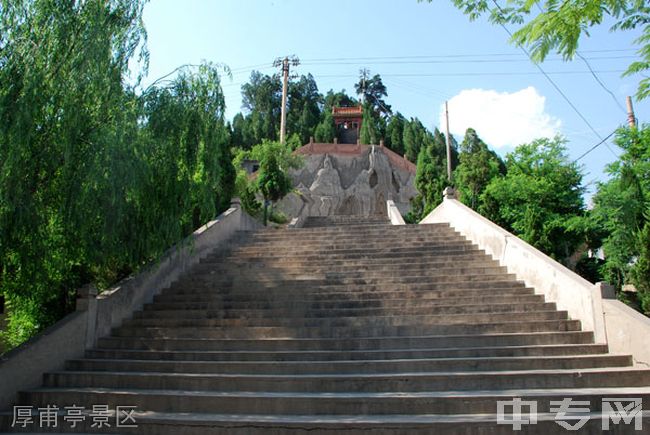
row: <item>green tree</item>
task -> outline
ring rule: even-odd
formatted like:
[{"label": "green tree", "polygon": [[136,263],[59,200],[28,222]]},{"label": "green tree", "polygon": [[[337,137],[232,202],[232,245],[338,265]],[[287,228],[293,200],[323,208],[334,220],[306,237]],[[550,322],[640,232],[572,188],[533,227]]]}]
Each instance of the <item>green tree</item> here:
[{"label": "green tree", "polygon": [[587,225],[583,200],[582,176],[577,164],[568,159],[563,139],[557,137],[553,139],[538,139],[529,144],[522,144],[506,157],[506,176],[493,178],[481,196],[480,212],[488,218],[557,260],[561,261],[573,254],[578,246],[584,242]]},{"label": "green tree", "polygon": [[[122,77],[128,70],[129,60],[138,52],[145,35],[141,22],[143,1],[130,0],[71,2],[4,0],[0,2],[0,222],[0,289],[9,304],[9,327],[7,337],[11,345],[16,345],[62,316],[74,306],[74,288],[92,274],[91,263],[111,249],[116,249],[114,224],[123,221],[120,213],[128,206],[117,200],[133,179],[128,172],[135,160],[127,141],[135,133],[137,100],[123,88]],[[118,167],[116,158],[123,159],[123,166]],[[97,232],[114,230],[99,237]]]},{"label": "green tree", "polygon": [[[416,161],[421,149],[433,143],[435,139],[433,135],[424,126],[418,118],[411,118],[410,120],[405,122],[403,130],[403,142],[406,158],[412,162]],[[437,155],[437,148],[434,153]]]},{"label": "green tree", "polygon": [[[432,134],[418,122],[411,123],[411,126],[419,137],[422,144],[418,154],[415,184],[418,194],[411,202],[411,212],[407,215],[409,222],[415,223],[422,219],[442,201],[442,193],[445,187],[449,185],[447,177],[446,138],[436,129]],[[457,158],[457,150],[454,142],[452,146],[452,161]]]},{"label": "green tree", "polygon": [[[217,69],[210,65],[201,65],[196,73],[180,72],[177,78],[164,88],[155,88],[143,95],[145,122],[143,132],[142,151],[147,167],[151,170],[148,181],[141,183],[147,201],[157,198],[159,215],[155,218],[164,228],[169,221],[169,227],[175,227],[174,222],[180,219],[181,226],[168,242],[172,243],[210,219],[219,211],[228,206],[234,188],[235,174],[230,153],[230,136],[224,120],[225,102]],[[191,209],[191,215],[185,212]]]},{"label": "green tree", "polygon": [[438,205],[442,202],[442,193],[444,189],[448,184],[445,164],[440,155],[434,154],[434,149],[432,145],[421,148],[418,156],[415,183],[415,185],[420,197],[418,200],[420,204],[418,208],[419,219],[422,219]]},{"label": "green tree", "polygon": [[231,129],[231,146],[234,147],[244,149],[250,149],[250,134],[247,130],[248,128],[248,124],[245,118],[241,113],[237,113],[234,117],[232,122]]},{"label": "green tree", "polygon": [[[609,29],[613,31],[627,31],[641,28],[641,35],[635,41],[640,47],[639,51],[640,59],[630,65],[624,75],[629,75],[642,73],[650,69],[650,5],[645,0],[595,0],[569,1],[545,0],[540,2],[528,0],[510,0],[502,6],[491,0],[452,0],[455,5],[473,20],[487,13],[491,22],[501,24],[509,23],[522,26],[513,34],[512,42],[530,48],[534,61],[543,61],[550,52],[556,51],[567,60],[573,58],[577,52],[580,40],[583,35],[588,36],[591,27],[607,22],[613,23]],[[650,80],[647,76],[640,81],[637,95],[640,100],[650,95]]]},{"label": "green tree", "polygon": [[379,133],[377,125],[375,120],[372,115],[372,110],[369,105],[364,105],[363,110],[363,118],[361,127],[360,132],[360,142],[363,144],[379,144]]},{"label": "green tree", "polygon": [[[304,162],[301,156],[293,154],[291,147],[275,141],[264,141],[248,150],[238,150],[233,160],[234,167],[237,168],[237,180],[236,193],[241,198],[244,209],[252,215],[258,216],[261,210],[261,205],[255,196],[259,193],[266,199],[270,201],[277,201],[275,193],[279,195],[278,200],[291,190],[291,181],[288,175],[288,169],[297,169],[303,166]],[[260,162],[260,167],[256,177],[251,177],[242,169],[241,162],[246,159],[251,159]],[[287,186],[287,182],[290,189],[282,194],[282,189]],[[297,136],[292,136],[288,142],[296,141]],[[266,190],[266,195],[262,190],[264,184]],[[259,181],[263,173],[263,181]]]},{"label": "green tree", "polygon": [[460,200],[473,209],[477,210],[479,206],[479,198],[491,180],[495,177],[505,174],[505,166],[503,162],[496,153],[489,149],[485,143],[481,140],[474,129],[469,128],[466,132],[464,139],[460,146],[460,152],[459,157],[460,163],[454,172],[454,183],[460,193]]},{"label": "green tree", "polygon": [[371,114],[375,117],[389,117],[392,113],[391,106],[386,103],[384,99],[388,95],[386,87],[383,83],[379,74],[376,74],[372,77],[368,77],[368,70],[362,70],[359,82],[355,84],[355,89],[358,95],[362,96],[364,102],[371,110]]},{"label": "green tree", "polygon": [[274,75],[271,76],[262,74],[258,71],[252,71],[249,82],[241,86],[242,96],[242,107],[246,112],[245,117],[247,125],[248,137],[245,134],[246,145],[250,147],[265,140],[277,140],[279,133],[282,93],[282,84],[279,77]]},{"label": "green tree", "polygon": [[648,211],[650,207],[650,128],[644,125],[639,129],[622,128],[617,132],[615,142],[623,151],[619,159],[606,168],[610,178],[607,182],[599,184],[597,193],[594,197],[594,205],[591,215],[597,227],[602,228],[602,246],[605,257],[605,263],[601,269],[605,278],[619,289],[625,284],[633,284],[637,287],[644,311],[648,312],[650,300],[650,284],[648,272],[650,261],[650,253],[648,249]]},{"label": "green tree", "polygon": [[[273,213],[273,204],[288,194],[292,189],[292,183],[291,179],[287,173],[288,168],[281,165],[281,149],[286,148],[283,144],[276,142],[264,141],[259,148],[260,153],[259,158],[260,168],[257,174],[256,183],[259,191],[266,201],[272,202],[271,213]],[[264,225],[266,225],[267,216],[265,203]]]},{"label": "green tree", "polygon": [[338,92],[334,92],[331,88],[324,97],[324,108],[323,113],[328,111],[331,112],[332,107],[350,107],[357,106],[359,103],[355,98],[348,95],[344,89]]},{"label": "green tree", "polygon": [[10,323],[2,338],[14,346],[74,309],[76,287],[93,281],[103,288],[158,257],[168,247],[225,208],[229,203],[235,179],[229,151],[230,135],[223,116],[225,107],[217,68],[206,64],[191,73],[183,69],[173,81],[155,84],[139,95],[124,81],[129,65],[145,42],[142,21],[143,2],[132,0],[65,2],[41,1],[0,1],[0,144],[0,292],[6,297]]},{"label": "green tree", "polygon": [[324,112],[322,121],[318,124],[315,130],[314,137],[315,135],[315,141],[321,143],[333,143],[334,139],[336,136],[336,130],[334,125],[334,121],[331,110],[326,109]]},{"label": "green tree", "polygon": [[308,74],[307,76],[301,76],[299,80],[290,82],[288,90],[288,101],[287,130],[288,134],[297,134],[302,145],[309,142],[309,137],[315,135],[315,131],[321,117],[321,107],[323,103],[323,97],[319,92],[315,81],[312,75]]},{"label": "green tree", "polygon": [[413,119],[410,121],[405,123],[403,130],[403,138],[402,140],[405,152],[405,156],[408,160],[412,162],[416,161],[420,151],[421,145],[418,141],[417,128],[414,123]]},{"label": "green tree", "polygon": [[387,146],[398,154],[403,155],[405,151],[403,141],[404,128],[406,120],[401,113],[397,112],[395,115],[391,116],[386,128],[386,133],[385,140]]},{"label": "green tree", "polygon": [[645,315],[650,315],[650,219],[646,216],[646,221],[642,230],[637,232],[637,247],[639,254],[635,263],[631,269],[630,278],[632,282],[637,290],[641,310]]}]

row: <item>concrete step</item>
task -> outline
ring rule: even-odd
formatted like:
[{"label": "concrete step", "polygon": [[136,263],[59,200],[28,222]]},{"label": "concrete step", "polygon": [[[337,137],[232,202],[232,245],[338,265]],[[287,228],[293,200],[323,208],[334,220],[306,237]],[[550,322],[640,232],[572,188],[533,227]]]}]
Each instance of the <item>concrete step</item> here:
[{"label": "concrete step", "polygon": [[480,290],[469,296],[461,294],[448,298],[436,296],[434,297],[422,295],[416,298],[411,294],[399,299],[380,298],[356,300],[342,299],[338,301],[291,300],[277,300],[273,298],[239,301],[223,301],[220,296],[211,297],[207,295],[203,298],[196,295],[159,295],[154,298],[154,303],[144,305],[144,311],[180,310],[255,310],[294,309],[298,311],[309,309],[319,310],[350,309],[396,309],[400,307],[425,307],[456,306],[487,305],[501,304],[526,306],[530,304],[544,303],[544,295],[522,294],[518,291],[508,293],[496,291],[499,296],[487,296]]},{"label": "concrete step", "polygon": [[434,285],[430,284],[419,276],[361,277],[322,278],[309,276],[295,277],[291,279],[257,280],[253,277],[230,278],[226,277],[222,278],[216,277],[212,280],[197,281],[193,280],[184,280],[174,284],[173,290],[189,288],[192,292],[206,290],[210,292],[218,288],[220,292],[237,291],[261,291],[272,288],[277,288],[286,291],[293,289],[306,291],[312,289],[324,290],[326,286],[333,287],[334,292],[348,291],[350,287],[358,285],[374,285],[383,287],[398,284],[418,285],[424,281],[425,287],[431,288],[433,286],[449,288],[461,286],[465,287],[470,283],[474,283],[480,288],[487,288],[492,284],[500,285],[505,282],[517,282],[514,274],[507,274],[502,273],[487,275],[473,275],[443,276],[436,280]]},{"label": "concrete step", "polygon": [[[238,414],[153,412],[154,411],[139,412],[135,411],[134,416],[137,423],[135,428],[121,427],[120,434],[147,434],[176,435],[180,433],[188,435],[212,435],[216,433],[223,435],[278,435],[295,434],[338,435],[342,433],[368,433],[386,435],[429,435],[433,433],[444,435],[509,435],[513,433],[513,424],[498,424],[498,416],[494,413],[476,414],[437,414],[415,415],[395,414],[383,415],[289,415]],[[591,435],[602,432],[604,418],[609,422],[611,433],[622,435],[644,433],[650,432],[650,413],[639,419],[642,426],[637,432],[634,428],[634,421],[628,424],[624,420],[614,424],[608,416],[596,410],[583,415],[587,420],[582,427],[570,433],[580,435]],[[565,433],[557,423],[556,413],[541,413],[537,413],[537,424],[524,426],[526,435],[546,435],[556,433]],[[78,433],[94,434],[99,433],[114,433],[114,427],[90,427],[94,420],[88,414],[86,419],[78,425]],[[10,429],[12,416],[10,412],[0,413],[0,430],[12,433],[36,433],[31,430]],[[110,420],[115,421],[114,410],[109,410]],[[38,413],[34,412],[32,417],[38,422]],[[39,429],[39,433],[47,433],[47,429]],[[48,429],[58,433],[58,429]],[[575,420],[568,420],[573,424]]]},{"label": "concrete step", "polygon": [[253,268],[260,267],[282,268],[319,267],[335,269],[340,267],[347,268],[366,268],[395,267],[399,265],[414,267],[428,267],[432,268],[452,266],[461,266],[465,267],[473,265],[498,266],[499,262],[483,255],[466,255],[447,258],[440,256],[414,256],[403,262],[396,263],[394,259],[384,258],[341,259],[337,260],[328,259],[326,264],[320,261],[307,260],[301,257],[272,257],[241,258],[233,257],[227,261],[202,261],[196,266],[199,271],[205,269],[224,267],[242,268],[249,267]]},{"label": "concrete step", "polygon": [[421,326],[444,327],[452,325],[469,325],[504,322],[530,322],[568,319],[566,311],[558,311],[554,310],[531,312],[520,311],[511,312],[443,314],[430,315],[426,314],[393,315],[389,314],[372,316],[304,317],[271,318],[265,317],[225,318],[196,318],[188,316],[179,318],[175,317],[137,318],[124,322],[122,328],[147,328],[154,327],[159,328],[188,327],[207,328],[216,327],[264,327],[287,328],[318,328],[322,329],[337,328],[376,328]]},{"label": "concrete step", "polygon": [[337,375],[346,374],[357,375],[373,373],[377,374],[434,372],[461,371],[544,370],[574,370],[590,368],[621,367],[631,366],[631,357],[626,355],[600,354],[594,355],[544,356],[524,357],[490,357],[376,360],[308,361],[166,361],[132,360],[88,359],[71,360],[66,363],[66,369],[74,371],[96,371],[145,372],[224,374],[263,374],[286,375],[323,374]]},{"label": "concrete step", "polygon": [[400,337],[418,335],[468,335],[480,333],[512,333],[566,331],[580,331],[580,322],[576,320],[540,320],[538,321],[510,321],[468,324],[464,323],[454,324],[441,324],[389,326],[380,325],[361,328],[354,326],[293,327],[275,326],[243,327],[235,326],[217,327],[213,326],[209,327],[131,327],[125,326],[117,328],[112,332],[115,337],[170,338],[203,338],[226,339],[291,338],[326,338],[375,337],[395,336]]},{"label": "concrete step", "polygon": [[323,217],[308,217],[304,220],[303,225],[304,228],[319,227],[325,227],[336,226],[336,227],[357,225],[366,225],[370,226],[377,225],[390,225],[389,219],[385,216],[370,217],[342,216],[327,216]]},{"label": "concrete step", "polygon": [[590,355],[607,353],[607,346],[599,344],[564,344],[562,345],[546,345],[486,347],[385,349],[377,350],[283,350],[269,351],[249,350],[227,351],[176,351],[170,350],[164,351],[141,349],[94,349],[86,351],[86,359],[125,359],[179,361],[335,361],[385,359],[463,358],[533,356],[579,355]]},{"label": "concrete step", "polygon": [[[228,252],[229,256],[248,255],[255,255],[272,256],[279,253],[283,253],[295,256],[307,255],[316,252],[321,252],[321,255],[326,256],[337,254],[378,253],[422,252],[431,251],[441,252],[450,251],[458,251],[463,250],[467,251],[478,250],[476,246],[466,241],[459,240],[452,242],[428,243],[396,244],[390,241],[372,243],[366,242],[367,243],[350,244],[342,241],[340,244],[332,243],[325,247],[309,246],[303,246],[295,241],[285,246],[275,246],[271,247],[279,252],[276,253],[270,251],[257,246],[240,245],[231,248]],[[328,250],[320,251],[325,248]]]},{"label": "concrete step", "polygon": [[430,246],[421,248],[399,247],[375,249],[371,248],[366,248],[351,250],[346,249],[332,250],[327,252],[313,251],[298,252],[287,250],[282,250],[270,253],[262,250],[239,251],[235,250],[222,251],[206,256],[204,262],[219,261],[235,259],[244,259],[261,257],[286,258],[292,259],[297,257],[302,259],[318,261],[341,260],[368,258],[401,259],[412,257],[437,257],[446,256],[450,257],[467,255],[479,257],[486,253],[472,245],[445,246],[435,247]]},{"label": "concrete step", "polygon": [[394,232],[389,229],[383,229],[374,232],[307,234],[288,232],[281,236],[265,237],[260,237],[254,234],[238,238],[236,244],[231,244],[232,248],[255,246],[280,246],[298,242],[317,247],[333,244],[348,244],[352,246],[361,245],[380,245],[407,246],[413,243],[424,243],[444,245],[449,244],[470,244],[469,240],[460,234],[453,231],[441,232]]},{"label": "concrete step", "polygon": [[191,283],[216,282],[230,280],[244,279],[248,281],[270,281],[279,280],[330,279],[368,279],[389,278],[393,280],[403,278],[419,278],[423,281],[428,279],[433,280],[441,278],[450,279],[470,277],[499,275],[512,277],[516,275],[507,273],[507,268],[501,266],[481,267],[477,266],[469,267],[458,266],[454,267],[441,267],[432,269],[426,268],[404,268],[400,270],[393,268],[374,268],[367,270],[331,270],[327,268],[305,269],[292,270],[267,268],[254,270],[248,269],[240,270],[234,269],[220,269],[204,270],[202,274],[197,276],[184,278],[182,282]]},{"label": "concrete step", "polygon": [[[447,316],[453,316],[472,315],[476,321],[480,321],[483,316],[495,314],[512,314],[518,316],[522,313],[529,313],[535,315],[539,312],[562,313],[555,310],[555,304],[544,304],[520,306],[508,304],[494,305],[446,306],[433,308],[427,307],[401,308],[390,310],[383,308],[313,310],[309,308],[300,313],[295,308],[282,310],[253,310],[249,309],[235,310],[151,310],[135,312],[131,323],[125,324],[136,326],[167,325],[169,321],[182,320],[183,322],[195,320],[199,322],[217,320],[238,320],[265,321],[282,319],[293,324],[298,321],[305,321],[309,323],[316,320],[337,323],[340,319],[346,322],[350,319],[361,319],[375,323],[374,319],[394,318],[400,320],[404,318],[419,320],[425,317],[436,317],[442,320]],[[563,314],[560,318],[567,318]]]},{"label": "concrete step", "polygon": [[427,233],[455,233],[455,230],[448,224],[440,223],[438,224],[430,224],[416,225],[412,224],[402,225],[361,226],[357,228],[343,227],[326,227],[322,228],[308,227],[287,229],[271,228],[265,228],[255,231],[245,231],[239,232],[247,234],[254,238],[278,237],[282,237],[287,234],[298,235],[303,236],[309,234],[322,234],[343,233],[354,234],[360,231],[378,231],[387,234],[418,233],[422,234]]},{"label": "concrete step", "polygon": [[463,257],[452,259],[447,259],[443,257],[435,258],[414,258],[406,264],[402,264],[380,259],[351,260],[347,261],[339,260],[325,263],[316,261],[303,261],[299,259],[287,261],[263,257],[241,261],[237,260],[217,263],[200,263],[193,268],[193,273],[208,273],[234,270],[239,271],[250,271],[255,272],[267,269],[284,271],[309,270],[321,273],[327,271],[333,272],[344,271],[357,271],[390,270],[396,271],[407,270],[425,270],[471,268],[476,267],[500,267],[499,262],[484,257]]},{"label": "concrete step", "polygon": [[491,294],[495,291],[521,290],[523,294],[532,294],[533,290],[526,288],[523,282],[514,280],[508,276],[505,280],[501,274],[485,280],[463,281],[454,279],[453,281],[439,280],[433,281],[400,283],[384,280],[380,283],[357,283],[342,285],[338,283],[325,280],[312,280],[308,283],[293,281],[269,283],[260,282],[242,286],[234,286],[230,283],[222,284],[218,286],[204,283],[200,285],[188,283],[182,280],[174,283],[168,288],[162,291],[162,295],[175,294],[195,294],[206,293],[212,295],[217,295],[221,293],[232,296],[234,291],[238,296],[257,292],[267,294],[275,289],[283,293],[294,291],[302,293],[312,292],[316,296],[326,296],[330,294],[349,294],[351,298],[356,294],[361,294],[370,292],[380,294],[384,297],[396,292],[408,292],[413,296],[428,293],[436,294],[449,291],[458,293],[465,291],[471,292],[483,290],[485,294]]},{"label": "concrete step", "polygon": [[345,341],[337,338],[278,338],[264,337],[240,339],[138,337],[131,336],[123,337],[106,337],[98,339],[98,347],[105,349],[144,349],[162,351],[248,351],[252,350],[263,351],[337,351],[436,348],[444,349],[451,348],[466,348],[496,346],[578,345],[593,344],[593,332],[575,330],[563,332],[555,331],[524,333],[513,333],[491,334],[483,331],[472,335],[453,335],[358,337],[346,337]]},{"label": "concrete step", "polygon": [[175,372],[157,372],[71,371],[48,373],[44,379],[44,388],[108,388],[163,389],[199,391],[237,391],[320,392],[340,393],[348,391],[363,392],[389,392],[465,391],[487,389],[566,388],[630,387],[650,386],[650,371],[641,369],[608,368],[574,369],[536,370],[532,369],[520,370],[463,372],[458,371],[436,372],[375,374],[359,373],[346,374],[288,375],[205,374]]},{"label": "concrete step", "polygon": [[589,402],[593,411],[601,411],[603,400],[612,397],[631,400],[637,398],[647,403],[650,399],[650,392],[647,387],[635,388],[610,388],[595,388],[492,390],[439,392],[435,391],[404,393],[366,393],[348,392],[344,393],[244,392],[158,390],[82,388],[42,388],[20,393],[18,403],[42,407],[55,403],[60,406],[78,405],[85,406],[101,403],[112,409],[127,403],[139,409],[150,411],[167,411],[195,413],[220,413],[248,414],[253,410],[258,414],[281,415],[384,415],[401,414],[416,415],[439,414],[487,414],[496,413],[496,400],[511,401],[518,397],[525,401],[537,401],[539,412],[550,412],[552,401],[561,401],[565,398]]},{"label": "concrete step", "polygon": [[350,227],[329,227],[317,228],[315,227],[287,229],[265,228],[255,231],[241,231],[239,233],[246,237],[257,238],[288,237],[298,237],[308,235],[330,235],[345,234],[349,235],[364,234],[381,234],[400,235],[406,233],[426,233],[457,234],[448,223],[436,223],[436,224],[408,225],[402,225],[398,226],[392,225],[368,226],[361,225]]},{"label": "concrete step", "polygon": [[513,281],[511,282],[496,282],[492,285],[478,282],[454,286],[440,285],[441,288],[431,288],[439,285],[393,285],[391,289],[382,291],[383,286],[371,285],[358,285],[341,287],[335,286],[326,286],[291,288],[259,286],[240,289],[227,288],[177,287],[171,288],[156,297],[155,302],[210,302],[227,306],[251,302],[267,304],[290,304],[295,303],[301,306],[306,303],[313,304],[325,304],[329,307],[370,302],[400,300],[436,300],[443,302],[447,300],[453,303],[461,303],[463,298],[480,298],[498,295],[507,298],[514,296],[533,296],[534,289],[525,287],[521,282]]},{"label": "concrete step", "polygon": [[155,304],[147,307],[144,311],[135,312],[133,319],[192,318],[196,319],[247,318],[299,318],[354,317],[416,315],[416,316],[429,315],[481,313],[502,313],[548,311],[554,311],[557,307],[552,303],[543,303],[515,304],[509,303],[465,305],[444,305],[424,304],[417,300],[412,302],[417,306],[407,306],[359,308],[332,308],[322,309],[310,307],[307,304],[301,309],[295,305],[280,308],[268,309],[254,309],[250,308],[234,309],[191,309],[175,307],[175,309],[170,309],[165,306],[159,307]]},{"label": "concrete step", "polygon": [[357,237],[353,239],[347,237],[325,238],[290,238],[265,241],[257,240],[249,240],[237,246],[231,247],[234,252],[239,251],[256,249],[264,251],[270,249],[294,249],[299,248],[303,250],[337,249],[358,249],[369,248],[376,249],[396,247],[439,247],[462,246],[471,246],[472,243],[460,237],[452,235],[444,236],[437,235],[432,237],[410,236],[402,238],[398,241],[393,240],[390,238],[381,238],[375,239],[367,237]]}]

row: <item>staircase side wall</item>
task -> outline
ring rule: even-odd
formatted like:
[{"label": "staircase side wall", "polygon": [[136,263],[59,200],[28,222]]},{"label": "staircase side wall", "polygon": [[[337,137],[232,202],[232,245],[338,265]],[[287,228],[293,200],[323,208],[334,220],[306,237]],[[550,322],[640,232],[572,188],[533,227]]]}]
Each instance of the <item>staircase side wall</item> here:
[{"label": "staircase side wall", "polygon": [[633,356],[634,365],[640,368],[650,368],[650,346],[648,346],[650,335],[650,319],[633,309],[618,300],[604,299],[603,303],[605,318],[605,325],[610,353],[629,354]]},{"label": "staircase side wall", "polygon": [[558,309],[567,311],[571,319],[581,320],[582,330],[593,331],[595,343],[607,343],[604,322],[601,289],[581,277],[517,237],[488,220],[457,200],[445,197],[444,202],[422,220],[420,224],[437,223],[447,223],[466,238],[497,260],[519,279],[535,289],[535,293],[544,295],[547,302],[555,302]]},{"label": "staircase side wall", "polygon": [[97,297],[78,304],[78,311],[70,314],[24,344],[0,357],[0,410],[9,408],[15,400],[18,391],[34,388],[42,385],[42,374],[63,369],[66,360],[82,357],[86,349],[93,347],[97,339],[110,334],[112,328],[120,325],[124,319],[129,318],[146,303],[153,301],[153,296],[169,285],[183,273],[218,246],[222,246],[239,231],[260,228],[260,224],[245,213],[236,205],[196,231],[184,241],[167,251],[157,263],[153,264],[135,276],[127,279]]}]

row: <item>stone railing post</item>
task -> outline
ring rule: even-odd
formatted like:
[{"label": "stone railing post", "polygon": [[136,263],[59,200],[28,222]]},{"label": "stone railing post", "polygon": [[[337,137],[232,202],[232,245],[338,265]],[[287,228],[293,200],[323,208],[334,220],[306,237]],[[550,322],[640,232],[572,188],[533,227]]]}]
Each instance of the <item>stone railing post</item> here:
[{"label": "stone railing post", "polygon": [[97,287],[93,284],[88,284],[77,289],[76,311],[87,311],[87,317],[85,337],[85,348],[89,349],[95,346],[97,317],[97,298],[98,292]]},{"label": "stone railing post", "polygon": [[455,189],[449,186],[443,190],[443,199],[458,199],[457,197],[457,193]]},{"label": "stone railing post", "polygon": [[240,209],[241,207],[241,199],[238,197],[233,197],[231,200],[230,207]]},{"label": "stone railing post", "polygon": [[615,288],[614,286],[606,282],[599,282],[594,285],[598,288],[603,299],[616,299]]}]

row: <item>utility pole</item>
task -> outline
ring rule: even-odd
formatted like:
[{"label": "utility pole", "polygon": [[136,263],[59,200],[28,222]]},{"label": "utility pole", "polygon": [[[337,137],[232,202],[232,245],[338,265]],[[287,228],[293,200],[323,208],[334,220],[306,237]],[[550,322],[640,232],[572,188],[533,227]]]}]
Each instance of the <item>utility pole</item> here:
[{"label": "utility pole", "polygon": [[364,68],[360,70],[362,84],[361,91],[361,105],[363,106],[365,103],[365,99],[366,81],[368,77],[369,73],[369,69]]},{"label": "utility pole", "polygon": [[286,111],[288,87],[290,65],[295,66],[299,66],[299,59],[295,56],[287,56],[282,59],[280,57],[274,61],[273,65],[276,67],[281,66],[282,68],[283,79],[282,94],[281,118],[280,133],[280,142],[285,144],[286,128]]},{"label": "utility pole", "polygon": [[447,168],[448,182],[451,183],[452,179],[452,175],[451,152],[451,145],[449,129],[449,118],[448,103],[449,102],[445,101],[446,128],[446,142],[447,164]]},{"label": "utility pole", "polygon": [[632,128],[636,127],[636,120],[633,107],[632,100],[630,96],[627,96],[626,100],[627,102],[628,122],[629,126]]}]

